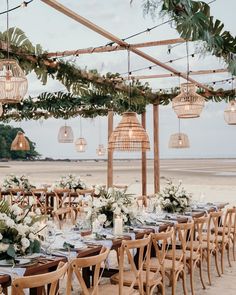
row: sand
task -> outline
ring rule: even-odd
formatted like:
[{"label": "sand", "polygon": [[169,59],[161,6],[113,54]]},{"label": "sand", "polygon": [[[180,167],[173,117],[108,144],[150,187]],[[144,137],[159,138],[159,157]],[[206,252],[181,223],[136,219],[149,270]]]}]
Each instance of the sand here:
[{"label": "sand", "polygon": [[[182,180],[184,186],[188,191],[193,193],[194,199],[204,201],[227,202],[231,205],[236,205],[236,159],[213,159],[185,160],[161,160],[161,188],[165,185],[165,177],[171,178],[176,182]],[[43,184],[52,184],[62,176],[71,173],[80,175],[88,185],[99,184],[106,184],[106,162],[102,161],[98,162],[92,161],[64,162],[11,162],[4,162],[0,163],[0,183],[2,183],[4,177],[11,173],[19,175],[24,174],[28,176],[32,183],[37,186]],[[197,269],[195,276],[195,285],[196,295],[218,295],[223,294],[232,295],[236,295],[236,286],[235,282],[236,276],[236,262],[233,262],[232,268],[229,268],[227,262],[225,262],[226,268],[225,273],[221,278],[217,277],[216,272],[213,265],[212,276],[212,286],[208,286],[206,271],[203,271],[207,289],[202,290]],[[127,160],[123,161],[115,161],[114,166],[114,184],[125,184],[129,185],[129,191],[135,194],[141,194],[141,161],[137,160]],[[153,194],[153,163],[150,159],[148,162],[148,193]],[[177,295],[183,295],[181,282],[178,282]],[[171,289],[167,287],[166,294],[171,294]],[[189,278],[188,278],[188,288],[190,293]]]}]

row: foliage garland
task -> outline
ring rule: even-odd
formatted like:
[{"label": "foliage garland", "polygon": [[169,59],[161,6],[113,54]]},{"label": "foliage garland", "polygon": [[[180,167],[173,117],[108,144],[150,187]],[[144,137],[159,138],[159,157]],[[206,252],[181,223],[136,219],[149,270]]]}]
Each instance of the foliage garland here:
[{"label": "foliage garland", "polygon": [[[39,44],[33,46],[23,31],[18,28],[10,28],[10,57],[18,60],[22,69],[27,73],[34,72],[39,80],[46,85],[48,77],[59,80],[66,88],[68,92],[42,93],[37,98],[29,97],[19,104],[4,104],[4,112],[0,120],[7,123],[11,120],[19,121],[24,119],[28,120],[32,119],[37,120],[52,117],[66,119],[80,115],[84,117],[106,116],[109,109],[113,109],[115,112],[120,114],[129,109],[138,113],[142,113],[145,109],[146,105],[156,103],[166,105],[178,94],[178,88],[173,89],[169,92],[162,91],[154,94],[147,83],[142,84],[138,81],[132,81],[131,99],[129,101],[128,87],[121,82],[122,80],[118,73],[114,74],[108,73],[104,76],[99,75],[97,71],[93,70],[88,72],[79,68],[71,62],[61,60],[57,61],[51,60],[46,57],[46,53]],[[225,91],[221,89],[207,94],[203,92],[202,95],[207,96],[206,100],[212,100],[218,102],[222,100],[228,100],[234,97],[234,91]],[[7,32],[0,33],[0,58],[6,58],[6,44]]]},{"label": "foliage garland", "polygon": [[149,14],[154,18],[158,13],[162,16],[167,15],[172,21],[181,37],[186,40],[197,41],[204,41],[203,52],[209,52],[219,58],[223,58],[228,67],[228,70],[234,75],[236,75],[236,37],[231,35],[231,32],[223,30],[224,24],[218,19],[214,20],[214,17],[210,15],[210,6],[206,3],[202,1],[184,0],[143,0],[143,11],[145,15]]}]

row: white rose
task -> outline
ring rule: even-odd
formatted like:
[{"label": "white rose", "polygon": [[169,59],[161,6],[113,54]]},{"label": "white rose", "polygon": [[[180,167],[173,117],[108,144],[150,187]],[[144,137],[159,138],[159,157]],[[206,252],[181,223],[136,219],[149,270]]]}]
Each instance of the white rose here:
[{"label": "white rose", "polygon": [[6,220],[8,217],[5,213],[0,213],[0,220]]},{"label": "white rose", "polygon": [[33,241],[36,239],[36,235],[35,235],[32,233],[29,234],[29,238],[32,242]]},{"label": "white rose", "polygon": [[30,245],[30,243],[29,239],[28,239],[24,237],[24,238],[21,239],[21,244],[24,249],[27,249]]},{"label": "white rose", "polygon": [[3,237],[1,233],[0,234],[0,239],[1,241]]},{"label": "white rose", "polygon": [[106,222],[107,218],[105,214],[100,214],[98,217],[98,221],[102,224]]},{"label": "white rose", "polygon": [[23,222],[25,223],[23,224],[30,224],[32,222],[32,218],[30,216],[26,216]]},{"label": "white rose", "polygon": [[6,252],[8,250],[9,246],[9,244],[1,243],[0,244],[0,252]]},{"label": "white rose", "polygon": [[22,224],[18,224],[16,227],[16,229],[21,236],[24,236],[28,230],[29,229],[28,226]]},{"label": "white rose", "polygon": [[9,218],[6,220],[6,225],[9,227],[13,227],[15,224],[14,220],[13,220]]}]

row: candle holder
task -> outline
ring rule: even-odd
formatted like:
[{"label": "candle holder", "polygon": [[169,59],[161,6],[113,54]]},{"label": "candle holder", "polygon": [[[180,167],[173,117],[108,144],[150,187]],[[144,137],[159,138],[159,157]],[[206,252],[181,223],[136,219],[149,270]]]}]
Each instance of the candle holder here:
[{"label": "candle holder", "polygon": [[123,219],[121,215],[114,215],[113,228],[113,232],[115,236],[119,235],[123,235]]}]

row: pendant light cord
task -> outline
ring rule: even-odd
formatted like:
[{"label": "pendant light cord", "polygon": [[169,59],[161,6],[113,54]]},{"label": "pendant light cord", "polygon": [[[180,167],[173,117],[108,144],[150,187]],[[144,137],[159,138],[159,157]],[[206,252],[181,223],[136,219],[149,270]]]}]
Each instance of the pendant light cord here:
[{"label": "pendant light cord", "polygon": [[80,115],[80,138],[82,138],[82,119]]},{"label": "pendant light cord", "polygon": [[186,43],[186,48],[187,62],[187,94],[189,89],[188,88],[189,84],[188,86],[189,80],[189,75],[190,71],[189,62],[189,44],[187,40]]},{"label": "pendant light cord", "polygon": [[99,115],[99,120],[98,124],[99,130],[99,146],[101,143],[101,119]]},{"label": "pendant light cord", "polygon": [[179,130],[179,137],[180,135],[180,118],[179,120],[178,128]]},{"label": "pendant light cord", "polygon": [[129,93],[128,91],[129,95],[129,110],[131,107],[131,85],[132,87],[131,83],[130,70],[131,65],[130,67],[130,51],[128,48],[128,74],[129,88]]},{"label": "pendant light cord", "polygon": [[9,48],[10,44],[8,43],[10,43],[9,30],[9,12],[8,14],[9,6],[9,0],[7,0],[7,56],[9,60]]}]

